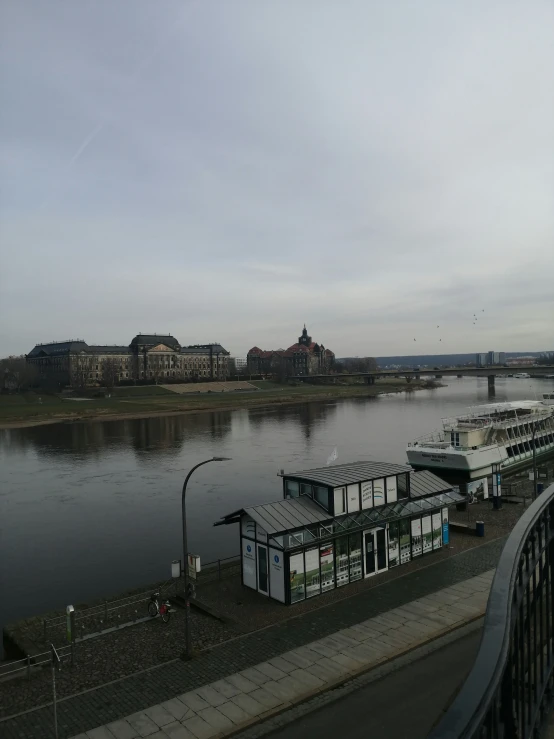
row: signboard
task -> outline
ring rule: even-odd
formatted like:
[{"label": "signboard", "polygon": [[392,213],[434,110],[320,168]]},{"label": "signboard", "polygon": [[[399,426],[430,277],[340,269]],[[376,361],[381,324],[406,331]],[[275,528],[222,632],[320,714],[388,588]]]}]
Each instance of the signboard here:
[{"label": "signboard", "polygon": [[359,484],[347,485],[348,507],[348,513],[354,512],[360,510],[359,491]]},{"label": "signboard", "polygon": [[497,472],[492,474],[492,493],[493,497],[501,497],[501,474]]},{"label": "signboard", "polygon": [[375,507],[379,506],[384,505],[385,501],[384,479],[378,479],[373,481],[373,489],[374,505]]},{"label": "signboard", "polygon": [[243,580],[243,584],[248,587],[255,589],[257,589],[256,569],[255,550],[255,542],[244,539],[242,541]]},{"label": "signboard", "polygon": [[270,583],[270,596],[278,601],[285,602],[285,594],[284,571],[283,563],[284,559],[284,553],[281,551],[273,548],[269,548],[269,563],[270,575],[269,579]]},{"label": "signboard", "polygon": [[418,518],[411,521],[411,535],[412,553],[412,557],[422,555],[421,521],[421,519]]},{"label": "signboard", "polygon": [[483,479],[471,481],[467,483],[466,490],[469,498],[473,497],[476,498],[482,497],[483,499],[487,499],[489,497],[488,492],[488,478],[481,478]]},{"label": "signboard", "polygon": [[448,508],[442,508],[442,537],[443,545],[449,544],[449,535],[448,512]]},{"label": "signboard", "polygon": [[392,477],[387,477],[386,481],[387,491],[387,503],[396,502],[397,500],[397,480],[396,476],[390,476]]},{"label": "signboard", "polygon": [[189,579],[196,580],[196,576],[200,571],[201,567],[200,566],[200,556],[196,555],[188,554],[188,575]]},{"label": "signboard", "polygon": [[423,550],[424,552],[432,550],[432,535],[431,516],[429,515],[422,518],[422,530]]},{"label": "signboard", "polygon": [[362,509],[365,509],[373,507],[373,496],[372,481],[361,482],[361,485]]}]

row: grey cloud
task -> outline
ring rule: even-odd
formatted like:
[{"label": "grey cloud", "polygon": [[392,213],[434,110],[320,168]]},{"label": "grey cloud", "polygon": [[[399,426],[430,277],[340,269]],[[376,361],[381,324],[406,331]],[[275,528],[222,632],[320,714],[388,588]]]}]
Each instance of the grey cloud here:
[{"label": "grey cloud", "polygon": [[[448,351],[474,351],[487,341],[504,350],[547,348],[552,344],[554,249],[554,99],[553,10],[548,2],[429,3],[375,3],[359,0],[191,2],[131,0],[60,3],[31,0],[3,5],[1,161],[5,175],[1,198],[0,353],[26,352],[35,341],[80,334],[90,341],[124,341],[138,330],[171,330],[184,341],[218,339],[240,357],[252,344],[289,345],[305,320],[312,334],[339,353],[383,354],[406,353],[417,335],[419,351],[433,351],[435,338],[428,333],[438,314],[449,324]],[[465,319],[474,302],[486,304],[488,323],[477,331]]]}]

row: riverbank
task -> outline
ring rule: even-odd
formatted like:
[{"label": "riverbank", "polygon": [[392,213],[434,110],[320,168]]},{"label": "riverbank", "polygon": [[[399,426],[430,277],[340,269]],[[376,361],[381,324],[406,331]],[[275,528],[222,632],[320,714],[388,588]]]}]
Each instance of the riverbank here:
[{"label": "riverbank", "polygon": [[58,395],[31,392],[18,395],[0,395],[0,429],[21,428],[58,423],[112,420],[129,420],[221,410],[229,411],[245,408],[262,408],[275,405],[294,404],[340,398],[373,397],[383,394],[413,391],[443,386],[432,381],[414,381],[407,383],[405,379],[383,378],[376,380],[374,385],[357,384],[335,385],[311,385],[285,386],[267,381],[252,382],[257,390],[234,392],[210,392],[194,394],[179,394],[158,386],[115,388],[110,397],[87,398],[78,402]]}]

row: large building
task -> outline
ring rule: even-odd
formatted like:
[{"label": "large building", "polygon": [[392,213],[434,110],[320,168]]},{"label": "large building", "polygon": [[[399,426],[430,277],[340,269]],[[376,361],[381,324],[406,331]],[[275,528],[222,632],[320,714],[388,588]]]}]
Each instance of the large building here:
[{"label": "large building", "polygon": [[506,360],[505,356],[505,352],[498,352],[490,351],[487,353],[480,353],[476,354],[476,366],[479,367],[491,366],[500,365],[504,364]]},{"label": "large building", "polygon": [[334,362],[335,356],[331,350],[327,349],[322,345],[312,341],[312,337],[308,335],[305,324],[303,330],[297,342],[287,349],[263,350],[255,346],[248,352],[247,359],[248,371],[252,374],[273,374],[285,370],[286,374],[303,375],[325,373],[329,372]]},{"label": "large building", "polygon": [[42,381],[55,387],[60,386],[112,385],[130,381],[159,382],[210,380],[221,380],[227,378],[229,353],[219,344],[182,346],[172,335],[146,334],[137,334],[128,346],[89,345],[83,340],[73,340],[36,345],[26,357],[28,362],[37,367]]}]

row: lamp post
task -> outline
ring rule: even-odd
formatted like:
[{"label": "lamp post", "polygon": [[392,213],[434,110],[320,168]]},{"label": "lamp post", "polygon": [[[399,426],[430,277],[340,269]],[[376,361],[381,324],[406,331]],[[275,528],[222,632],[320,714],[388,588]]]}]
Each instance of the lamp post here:
[{"label": "lamp post", "polygon": [[183,541],[183,569],[184,581],[185,603],[185,650],[182,656],[185,659],[191,659],[192,655],[192,648],[190,624],[190,599],[189,584],[188,561],[187,527],[186,522],[186,494],[187,484],[191,476],[195,470],[204,465],[213,462],[227,461],[231,459],[226,457],[214,457],[197,464],[190,470],[185,479],[182,489],[182,519]]},{"label": "lamp post", "polygon": [[532,442],[533,450],[532,448],[533,456],[533,496],[535,500],[537,497],[537,477],[536,454],[536,446],[535,441],[537,426],[537,421],[535,420],[533,424]]}]

